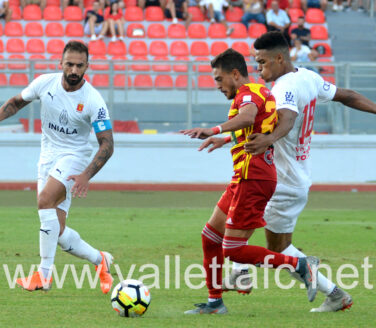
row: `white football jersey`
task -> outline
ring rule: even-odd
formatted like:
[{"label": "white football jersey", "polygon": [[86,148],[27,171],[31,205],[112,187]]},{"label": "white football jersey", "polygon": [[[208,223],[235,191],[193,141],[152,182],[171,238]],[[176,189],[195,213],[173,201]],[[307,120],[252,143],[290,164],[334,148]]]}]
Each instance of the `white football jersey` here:
[{"label": "white football jersey", "polygon": [[101,120],[109,120],[108,108],[100,94],[91,84],[86,81],[80,89],[73,92],[68,92],[63,88],[62,83],[63,73],[55,73],[41,75],[22,91],[21,96],[26,101],[31,101],[39,98],[41,102],[41,113],[42,133],[40,163],[47,163],[59,155],[73,154],[73,155],[89,157],[92,152],[92,147],[89,142],[89,137],[92,127],[93,122]]},{"label": "white football jersey", "polygon": [[275,151],[275,157],[274,159],[277,171],[278,182],[295,187],[302,188],[310,187],[311,183],[310,153],[311,133],[313,128],[314,114],[316,102],[327,102],[333,99],[336,92],[336,86],[327,82],[318,74],[310,70],[303,68],[297,68],[297,72],[291,72],[284,75],[277,79],[274,86],[271,91],[275,98],[276,102],[276,109],[288,109],[298,113],[294,126],[288,134],[274,143]]}]

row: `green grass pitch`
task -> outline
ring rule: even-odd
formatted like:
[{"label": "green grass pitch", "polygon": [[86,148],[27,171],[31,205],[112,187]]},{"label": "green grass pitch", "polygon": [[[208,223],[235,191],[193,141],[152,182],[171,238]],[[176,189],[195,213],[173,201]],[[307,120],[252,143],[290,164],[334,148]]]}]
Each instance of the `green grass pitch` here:
[{"label": "green grass pitch", "polygon": [[[221,193],[209,192],[90,192],[87,199],[74,200],[67,224],[77,230],[85,240],[97,248],[111,252],[115,258],[115,262],[125,278],[131,268],[135,269],[131,277],[136,279],[149,274],[146,284],[159,283],[159,288],[151,288],[152,302],[146,314],[140,318],[121,318],[112,309],[109,295],[103,295],[98,287],[92,290],[85,279],[81,289],[77,289],[70,269],[61,289],[57,288],[55,283],[49,292],[29,292],[9,287],[5,271],[5,264],[12,278],[17,264],[22,264],[25,271],[29,271],[31,264],[39,264],[39,221],[35,204],[35,191],[0,191],[0,260],[0,327],[188,327],[374,327],[376,323],[375,315],[376,303],[375,289],[376,283],[376,193],[311,193],[309,203],[299,219],[294,236],[294,244],[306,253],[318,256],[336,272],[340,265],[347,263],[356,266],[360,277],[343,278],[343,282],[349,285],[357,280],[358,285],[349,291],[355,300],[351,311],[332,313],[309,313],[310,308],[319,306],[325,297],[319,293],[314,303],[309,303],[306,298],[306,291],[298,286],[285,290],[278,288],[274,281],[274,272],[269,270],[269,288],[265,290],[263,269],[258,270],[258,287],[247,297],[232,292],[223,295],[230,314],[222,316],[185,316],[182,312],[192,308],[193,304],[205,301],[207,296],[206,287],[198,290],[189,289],[184,282],[184,271],[189,265],[202,262],[201,241],[200,233]],[[65,264],[74,264],[79,277],[85,262],[57,249],[56,265],[60,275]],[[369,257],[369,263],[375,267],[369,269],[369,284],[374,285],[372,289],[365,288],[364,270],[361,266],[365,257]],[[264,232],[261,228],[251,239],[251,243],[265,246]],[[143,264],[156,264],[159,269],[159,281],[155,281],[155,270],[149,266],[140,271]],[[281,279],[285,284],[291,281],[287,273],[281,272]],[[175,256],[180,256],[180,271],[175,268]],[[166,269],[170,274],[171,279],[167,288],[165,279]],[[165,255],[170,257],[169,270],[165,263]],[[197,285],[202,280],[194,277],[191,282]],[[345,269],[343,273],[351,274],[353,270]],[[115,282],[119,282],[119,276],[115,275]],[[180,280],[180,288],[175,287]]]}]

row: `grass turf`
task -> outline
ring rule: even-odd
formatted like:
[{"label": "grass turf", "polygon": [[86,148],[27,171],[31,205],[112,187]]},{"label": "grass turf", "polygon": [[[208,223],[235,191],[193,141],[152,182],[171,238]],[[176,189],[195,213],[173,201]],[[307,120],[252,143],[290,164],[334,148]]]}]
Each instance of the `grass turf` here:
[{"label": "grass turf", "polygon": [[[202,258],[200,232],[221,193],[213,192],[91,192],[87,199],[74,201],[67,224],[81,233],[81,237],[96,247],[111,252],[114,256],[119,269],[125,279],[130,269],[134,268],[132,278],[138,279],[142,276],[149,275],[145,283],[159,286],[151,288],[152,300],[150,307],[144,317],[135,319],[120,318],[111,308],[109,295],[103,295],[98,287],[92,290],[86,280],[81,289],[76,289],[72,273],[69,269],[62,290],[55,287],[48,292],[30,293],[17,288],[10,289],[7,281],[4,264],[8,267],[12,278],[17,264],[22,264],[25,271],[29,271],[30,265],[39,263],[38,231],[39,227],[34,192],[0,191],[0,214],[2,226],[0,233],[0,258],[3,265],[0,269],[0,327],[118,327],[122,326],[137,327],[248,327],[253,326],[276,327],[371,327],[375,325],[374,310],[376,301],[373,290],[364,287],[364,271],[361,267],[364,258],[368,257],[371,264],[376,265],[376,230],[374,193],[311,193],[309,203],[299,219],[294,236],[294,244],[305,252],[319,256],[323,262],[331,266],[334,273],[340,265],[346,263],[353,264],[359,272],[359,277],[342,279],[345,284],[350,284],[357,280],[359,285],[350,291],[354,299],[354,305],[351,311],[336,313],[309,313],[309,309],[320,305],[324,298],[320,293],[312,305],[306,299],[306,292],[298,286],[287,290],[278,289],[274,281],[274,271],[269,271],[269,289],[264,289],[264,270],[258,270],[258,287],[248,297],[229,292],[223,296],[230,313],[224,316],[186,316],[181,314],[195,303],[205,301],[207,294],[205,288],[197,290],[189,289],[184,280],[184,272],[190,264],[201,263]],[[79,277],[85,262],[57,249],[56,263],[60,276],[65,264],[74,264]],[[251,239],[252,244],[265,245],[264,235],[261,228]],[[376,284],[375,268],[370,268],[369,284]],[[178,279],[176,275],[175,256],[180,256],[180,267]],[[170,287],[166,288],[165,275],[167,271],[171,274]],[[285,284],[290,281],[289,274],[281,273],[281,279]],[[166,254],[171,259],[169,268],[165,266]],[[196,286],[202,279],[191,279]],[[159,268],[151,267],[144,264],[155,264]],[[351,269],[345,269],[343,273],[352,273]],[[119,277],[115,275],[115,282],[119,282]],[[179,280],[180,288],[175,287]]]}]

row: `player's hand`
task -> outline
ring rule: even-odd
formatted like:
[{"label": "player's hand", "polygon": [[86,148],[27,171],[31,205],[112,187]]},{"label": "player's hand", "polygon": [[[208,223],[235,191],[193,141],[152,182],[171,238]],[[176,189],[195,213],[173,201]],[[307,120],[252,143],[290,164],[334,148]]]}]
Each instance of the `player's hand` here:
[{"label": "player's hand", "polygon": [[72,175],[67,178],[68,181],[72,180],[76,181],[75,182],[71,190],[73,197],[79,196],[77,197],[81,198],[82,196],[82,198],[86,197],[89,187],[89,180],[86,174],[83,173],[79,175]]},{"label": "player's hand", "polygon": [[206,148],[212,145],[212,147],[208,149],[208,153],[209,153],[218,148],[220,148],[225,144],[226,144],[225,138],[222,138],[210,137],[202,143],[198,150],[199,151],[201,151]]},{"label": "player's hand", "polygon": [[210,128],[195,128],[191,129],[181,130],[179,132],[185,135],[187,135],[191,137],[192,138],[205,139],[213,135],[214,135],[214,131]]},{"label": "player's hand", "polygon": [[256,155],[264,153],[272,143],[267,135],[259,133],[254,133],[256,134],[252,134],[247,137],[248,142],[246,142],[244,146],[245,150],[245,152],[250,153],[253,155]]}]

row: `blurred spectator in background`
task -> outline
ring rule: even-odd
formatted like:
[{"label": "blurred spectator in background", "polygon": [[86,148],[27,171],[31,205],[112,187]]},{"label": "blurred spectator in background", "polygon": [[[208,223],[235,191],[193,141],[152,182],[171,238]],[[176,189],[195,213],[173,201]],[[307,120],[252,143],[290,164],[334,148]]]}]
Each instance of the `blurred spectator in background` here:
[{"label": "blurred spectator in background", "polygon": [[11,18],[13,12],[11,8],[9,8],[9,2],[6,0],[0,0],[0,19],[4,19],[6,21],[4,22],[8,22],[12,19]]},{"label": "blurred spectator in background", "polygon": [[301,0],[302,11],[306,12],[308,8],[318,8],[322,10],[323,11],[325,11],[327,7],[327,0]]},{"label": "blurred spectator in background", "polygon": [[163,11],[165,11],[166,5],[166,0],[138,0],[138,6],[143,9],[150,6],[156,6],[161,7]]},{"label": "blurred spectator in background", "polygon": [[332,9],[334,11],[342,11],[344,8],[342,4],[343,0],[333,0],[333,4]]},{"label": "blurred spectator in background", "polygon": [[46,6],[46,0],[20,0],[20,4],[23,10],[25,6],[33,4],[37,5],[41,8],[42,12]]},{"label": "blurred spectator in background", "polygon": [[305,22],[305,18],[302,16],[298,18],[298,23],[297,21],[298,26],[291,31],[291,43],[292,47],[294,45],[294,41],[298,38],[301,40],[304,45],[309,46],[310,38],[311,40],[311,35],[310,30],[304,27]]},{"label": "blurred spectator in background", "polygon": [[[358,0],[358,6],[357,11],[360,12],[365,12],[365,9],[363,5],[363,0]],[[351,11],[352,9],[351,5],[352,1],[353,0],[347,0],[347,2],[344,7],[345,11]]]},{"label": "blurred spectator in background", "polygon": [[167,0],[166,8],[165,13],[166,18],[172,18],[172,24],[177,24],[178,22],[178,18],[183,19],[187,28],[192,19],[192,15],[188,12],[188,4],[186,0]]},{"label": "blurred spectator in background", "polygon": [[268,30],[271,31],[276,30],[282,32],[285,37],[288,43],[290,44],[291,42],[289,34],[288,29],[290,25],[290,20],[285,10],[279,8],[279,5],[277,0],[273,0],[271,3],[271,9],[267,12],[266,16],[267,26]]},{"label": "blurred spectator in background", "polygon": [[62,6],[63,10],[68,6],[78,6],[82,11],[83,9],[83,0],[62,0]]},{"label": "blurred spectator in background", "polygon": [[264,13],[264,5],[262,0],[244,0],[243,3],[243,8],[244,14],[242,17],[242,22],[248,29],[248,23],[252,20],[254,20],[259,23],[265,24],[266,22],[265,16]]},{"label": "blurred spectator in background", "polygon": [[232,32],[233,30],[232,28],[228,28],[227,21],[226,23],[224,12],[224,8],[229,8],[227,9],[232,10],[232,8],[226,0],[201,0],[199,4],[202,11],[207,14],[208,18],[210,19],[210,23],[214,23],[217,22],[223,24],[226,28],[226,33],[228,37]]},{"label": "blurred spectator in background", "polygon": [[[120,9],[123,10],[125,8],[125,4],[124,1],[120,0],[104,0],[105,3],[105,6],[106,8],[111,6],[112,3],[117,2]],[[102,1],[104,1],[102,0],[100,0]]]},{"label": "blurred spectator in background", "polygon": [[311,50],[308,46],[304,45],[301,40],[297,38],[294,43],[294,47],[292,48],[290,52],[291,60],[297,62],[308,62],[317,60],[318,54],[315,50]]},{"label": "blurred spectator in background", "polygon": [[[280,9],[286,10],[291,7],[292,1],[292,0],[276,0],[278,3]],[[271,9],[271,4],[273,0],[267,0],[266,3],[266,7],[267,9]]]},{"label": "blurred spectator in background", "polygon": [[105,19],[102,31],[101,30],[99,38],[103,38],[109,30],[111,37],[111,42],[117,41],[117,34],[119,34],[119,39],[123,41],[124,39],[124,23],[123,12],[119,6],[118,2],[112,2],[110,6],[106,8],[104,18]]},{"label": "blurred spectator in background", "polygon": [[96,35],[100,34],[102,30],[104,21],[104,17],[101,13],[103,9],[99,1],[94,1],[93,4],[92,9],[87,11],[86,17],[85,18],[84,31],[86,35],[90,34],[93,41],[97,39]]}]

